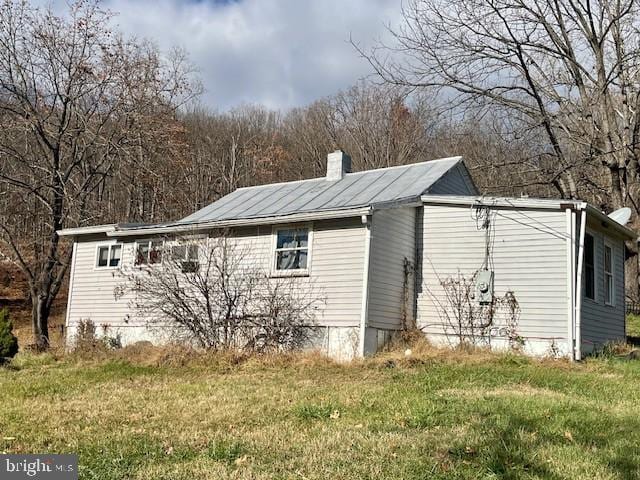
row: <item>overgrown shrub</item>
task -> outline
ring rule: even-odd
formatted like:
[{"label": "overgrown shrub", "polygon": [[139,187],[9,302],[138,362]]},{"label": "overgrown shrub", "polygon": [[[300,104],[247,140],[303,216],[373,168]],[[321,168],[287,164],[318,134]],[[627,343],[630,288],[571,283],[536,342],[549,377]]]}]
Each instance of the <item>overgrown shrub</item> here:
[{"label": "overgrown shrub", "polygon": [[[242,349],[260,352],[293,350],[304,346],[312,334],[316,313],[325,301],[308,280],[304,280],[304,288],[300,288],[300,279],[289,276],[272,279],[268,272],[255,267],[246,250],[237,247],[234,241],[223,235],[217,239],[178,240],[157,254],[163,259],[152,267],[136,267],[119,271],[123,280],[114,293],[117,299],[131,292],[130,306],[138,318],[145,320],[151,326],[160,326],[176,341],[185,341],[206,349]],[[189,268],[185,269],[185,252],[190,252]]]},{"label": "overgrown shrub", "polygon": [[501,297],[494,296],[489,304],[481,304],[476,297],[476,273],[469,278],[458,272],[457,276],[452,276],[439,280],[443,295],[441,300],[434,296],[438,313],[448,332],[456,341],[456,346],[490,346],[492,339],[506,340],[509,347],[517,351],[522,349],[526,341],[519,333],[518,326],[521,312],[519,304],[514,292],[508,291]]},{"label": "overgrown shrub", "polygon": [[122,344],[120,334],[112,335],[109,334],[109,327],[106,325],[102,325],[103,333],[102,337],[97,334],[97,327],[91,319],[83,319],[79,321],[76,333],[74,351],[87,353],[110,350],[116,350],[122,348]]},{"label": "overgrown shrub", "polygon": [[89,319],[81,319],[78,324],[76,331],[75,342],[75,350],[87,351],[95,349],[99,343],[95,324]]},{"label": "overgrown shrub", "polygon": [[19,348],[18,345],[18,339],[13,333],[13,326],[10,317],[8,308],[3,308],[0,312],[0,364],[5,362],[9,359],[13,358],[17,353]]}]

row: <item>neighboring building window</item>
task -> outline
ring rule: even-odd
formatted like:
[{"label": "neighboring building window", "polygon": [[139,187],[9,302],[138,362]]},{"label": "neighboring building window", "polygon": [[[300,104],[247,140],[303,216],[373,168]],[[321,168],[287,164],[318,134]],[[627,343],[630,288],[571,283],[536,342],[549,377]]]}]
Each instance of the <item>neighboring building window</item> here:
[{"label": "neighboring building window", "polygon": [[199,246],[196,244],[182,244],[172,246],[171,253],[172,260],[180,263],[182,272],[185,273],[193,273],[198,271],[199,267]]},{"label": "neighboring building window", "polygon": [[104,267],[115,267],[119,266],[121,258],[122,246],[119,244],[114,244],[110,245],[98,246],[97,263],[97,267],[101,268]]},{"label": "neighboring building window", "polygon": [[585,234],[584,255],[584,278],[585,296],[590,299],[595,300],[595,260],[594,239],[593,235]]},{"label": "neighboring building window", "polygon": [[161,263],[162,259],[163,241],[161,240],[136,241],[136,252],[135,265],[139,265],[156,264]]},{"label": "neighboring building window", "polygon": [[605,243],[604,250],[604,263],[603,267],[604,275],[604,296],[605,304],[610,305],[614,305],[614,288],[613,265],[613,250],[611,246]]},{"label": "neighboring building window", "polygon": [[276,230],[275,266],[276,271],[304,270],[308,269],[309,253],[309,228],[288,228],[286,229],[280,229]]}]

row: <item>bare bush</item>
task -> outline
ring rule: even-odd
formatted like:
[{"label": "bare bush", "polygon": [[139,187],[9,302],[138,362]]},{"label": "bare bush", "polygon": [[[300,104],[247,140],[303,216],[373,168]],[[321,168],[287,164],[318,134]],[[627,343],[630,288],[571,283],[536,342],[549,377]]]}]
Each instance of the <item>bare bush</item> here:
[{"label": "bare bush", "polygon": [[74,343],[73,352],[77,354],[93,354],[97,352],[105,352],[109,350],[116,350],[122,348],[121,336],[119,334],[113,335],[109,335],[109,328],[106,324],[102,326],[103,332],[102,336],[98,334],[98,328],[91,319],[81,319],[77,325]]},{"label": "bare bush", "polygon": [[94,323],[89,319],[81,319],[77,326],[75,340],[74,350],[79,351],[86,351],[95,349],[100,344],[97,334],[97,329]]},{"label": "bare bush", "polygon": [[247,251],[237,246],[235,242],[224,235],[218,238],[181,239],[165,243],[161,256],[162,260],[156,264],[119,271],[123,281],[116,289],[116,298],[131,294],[130,306],[137,316],[146,321],[149,326],[164,326],[173,340],[193,342],[205,349],[224,349],[239,348],[257,351],[290,350],[305,346],[312,333],[317,311],[324,301],[311,285],[300,288],[299,278],[289,277],[271,278],[268,272],[254,266],[248,261]]},{"label": "bare bush", "polygon": [[459,272],[456,276],[447,277],[439,281],[444,294],[443,301],[437,303],[440,318],[445,322],[445,326],[453,333],[458,345],[468,345],[477,346],[485,344],[491,344],[491,340],[496,338],[506,340],[511,349],[518,350],[524,346],[524,340],[517,330],[520,317],[520,306],[513,291],[508,291],[501,297],[494,297],[490,303],[481,304],[476,297],[476,273],[470,279]]}]

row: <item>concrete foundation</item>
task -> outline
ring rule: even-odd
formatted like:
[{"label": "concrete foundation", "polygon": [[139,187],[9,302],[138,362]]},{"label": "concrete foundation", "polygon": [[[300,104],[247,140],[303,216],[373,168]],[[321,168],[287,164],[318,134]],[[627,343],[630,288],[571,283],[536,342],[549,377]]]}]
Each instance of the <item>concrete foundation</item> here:
[{"label": "concrete foundation", "polygon": [[[571,350],[565,338],[552,339],[540,339],[524,338],[524,344],[520,347],[520,351],[526,355],[536,357],[557,357],[555,358],[568,357],[571,355]],[[488,347],[496,351],[505,351],[514,350],[508,339],[496,337],[484,337],[476,341],[476,345],[480,347]],[[438,347],[455,347],[460,343],[456,336],[437,335],[431,334],[426,336],[430,343]]]},{"label": "concrete foundation", "polygon": [[[339,361],[348,361],[358,356],[358,345],[359,327],[316,326],[307,328],[312,329],[308,346],[309,350],[316,349]],[[157,345],[165,344],[176,339],[170,327],[154,326],[103,326],[97,326],[96,336],[101,337],[110,337],[118,340],[123,347],[141,341],[148,341]],[[73,348],[77,334],[77,324],[67,327],[66,343],[68,348]]]}]

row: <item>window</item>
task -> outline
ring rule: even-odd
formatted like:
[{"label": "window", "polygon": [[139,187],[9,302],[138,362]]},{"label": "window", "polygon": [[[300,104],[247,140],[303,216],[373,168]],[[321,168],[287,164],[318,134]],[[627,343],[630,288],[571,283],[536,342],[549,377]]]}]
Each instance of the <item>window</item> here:
[{"label": "window", "polygon": [[276,230],[275,260],[275,271],[303,271],[308,269],[309,255],[309,228],[287,228]]},{"label": "window", "polygon": [[605,243],[604,250],[604,262],[603,266],[604,276],[604,298],[605,304],[610,305],[614,305],[614,289],[613,266],[613,250],[611,246]]},{"label": "window", "polygon": [[139,265],[156,264],[161,263],[162,259],[163,241],[161,240],[136,241],[136,254],[135,265]]},{"label": "window", "polygon": [[120,265],[122,246],[119,244],[114,244],[110,245],[98,246],[97,261],[97,268],[110,267],[116,267]]},{"label": "window", "polygon": [[173,261],[180,262],[182,273],[193,273],[198,271],[199,267],[199,248],[197,244],[183,244],[171,246],[171,256]]},{"label": "window", "polygon": [[595,260],[594,239],[593,235],[585,234],[584,255],[584,292],[586,297],[595,301]]}]

